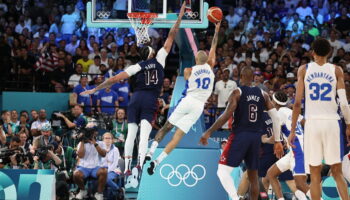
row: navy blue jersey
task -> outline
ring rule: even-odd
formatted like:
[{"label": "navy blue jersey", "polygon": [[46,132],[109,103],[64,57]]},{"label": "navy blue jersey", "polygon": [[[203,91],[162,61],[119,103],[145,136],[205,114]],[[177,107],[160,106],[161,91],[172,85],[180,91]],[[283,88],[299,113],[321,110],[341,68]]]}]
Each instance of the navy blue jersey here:
[{"label": "navy blue jersey", "polygon": [[[264,122],[262,132],[263,136],[266,133],[268,138],[272,136],[273,134],[273,127],[272,120],[268,114],[267,112],[264,112],[262,117]],[[261,145],[261,157],[265,155],[269,155],[273,154],[274,150],[274,146],[273,144],[263,143]]]},{"label": "navy blue jersey", "polygon": [[241,93],[240,97],[234,116],[234,121],[232,125],[232,131],[236,134],[242,132],[254,132],[261,133],[263,128],[264,121],[263,120],[263,112],[265,108],[265,101],[264,97],[260,88],[256,87],[240,86]]},{"label": "navy blue jersey", "polygon": [[135,91],[145,90],[154,91],[160,93],[162,87],[164,76],[164,67],[158,62],[156,58],[154,58],[138,63],[140,65],[141,69],[140,71],[136,73],[135,78],[136,76],[136,80]]}]

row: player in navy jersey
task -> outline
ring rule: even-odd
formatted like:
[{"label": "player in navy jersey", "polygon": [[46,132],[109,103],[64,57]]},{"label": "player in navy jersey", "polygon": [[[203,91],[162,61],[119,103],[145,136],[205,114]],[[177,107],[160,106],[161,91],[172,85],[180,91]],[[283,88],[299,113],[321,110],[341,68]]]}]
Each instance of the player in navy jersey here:
[{"label": "player in navy jersey", "polygon": [[240,87],[232,92],[229,98],[227,107],[225,111],[217,120],[203,135],[199,141],[204,145],[208,144],[208,140],[212,133],[224,125],[234,113],[234,121],[232,125],[232,131],[227,144],[220,158],[217,174],[224,188],[232,199],[239,199],[232,179],[230,175],[234,167],[238,167],[242,161],[245,161],[246,166],[251,189],[250,194],[251,199],[258,199],[259,186],[258,179],[258,165],[262,131],[264,124],[263,114],[264,110],[268,110],[268,113],[273,122],[273,130],[275,142],[275,155],[280,158],[283,154],[283,148],[280,137],[280,126],[277,111],[273,106],[268,95],[259,88],[252,86],[253,78],[253,70],[249,67],[244,67],[241,72],[240,83]]},{"label": "player in navy jersey", "polygon": [[[127,182],[126,187],[137,187],[142,168],[147,151],[148,141],[149,135],[152,130],[151,121],[152,123],[157,107],[157,99],[159,96],[163,84],[164,74],[165,60],[171,49],[174,40],[179,28],[185,9],[186,1],[184,1],[177,20],[170,31],[167,39],[164,44],[163,48],[160,49],[156,55],[155,51],[149,46],[141,47],[140,54],[143,61],[129,67],[125,71],[120,73],[117,75],[110,78],[95,88],[91,90],[84,92],[84,94],[91,94],[99,90],[112,85],[131,76],[136,76],[136,80],[134,92],[129,102],[127,116],[128,114],[128,132],[125,144],[125,173]],[[132,155],[134,144],[138,129],[138,124],[140,124],[140,137],[138,163],[136,167],[132,171],[130,170],[132,159]],[[128,179],[131,174],[133,175]]]}]

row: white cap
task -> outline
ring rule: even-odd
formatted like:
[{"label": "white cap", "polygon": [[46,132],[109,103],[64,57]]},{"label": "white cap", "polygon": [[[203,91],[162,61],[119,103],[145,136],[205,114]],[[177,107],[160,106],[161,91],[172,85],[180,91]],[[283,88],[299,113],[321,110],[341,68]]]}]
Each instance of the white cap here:
[{"label": "white cap", "polygon": [[295,77],[294,73],[291,72],[287,74],[287,78],[295,78]]}]

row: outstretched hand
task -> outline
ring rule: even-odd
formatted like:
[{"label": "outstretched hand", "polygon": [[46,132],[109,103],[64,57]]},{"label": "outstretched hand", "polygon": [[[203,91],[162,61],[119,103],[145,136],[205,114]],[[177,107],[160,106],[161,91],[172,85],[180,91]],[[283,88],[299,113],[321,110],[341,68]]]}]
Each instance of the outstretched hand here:
[{"label": "outstretched hand", "polygon": [[295,135],[295,131],[292,130],[290,133],[290,135],[288,137],[288,142],[291,147],[293,148],[297,147],[294,145],[295,138],[296,136]]},{"label": "outstretched hand", "polygon": [[221,24],[221,21],[220,21],[216,23],[215,26],[215,32],[219,32]]},{"label": "outstretched hand", "polygon": [[94,94],[96,92],[95,89],[89,89],[91,90],[87,90],[85,91],[80,93],[80,95],[87,95]]},{"label": "outstretched hand", "polygon": [[185,10],[186,6],[186,1],[184,1],[182,5],[179,13],[179,17],[182,18],[184,15]]},{"label": "outstretched hand", "polygon": [[204,146],[208,145],[209,134],[210,133],[207,132],[203,133],[202,137],[200,139],[199,144],[204,145]]}]

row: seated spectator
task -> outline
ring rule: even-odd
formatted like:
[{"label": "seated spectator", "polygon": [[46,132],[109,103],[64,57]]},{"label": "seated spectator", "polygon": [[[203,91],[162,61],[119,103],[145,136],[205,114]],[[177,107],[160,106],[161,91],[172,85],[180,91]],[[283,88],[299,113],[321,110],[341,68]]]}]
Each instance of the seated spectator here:
[{"label": "seated spectator", "polygon": [[120,180],[117,184],[116,180],[122,173],[120,168],[118,164],[119,163],[119,159],[121,159],[119,151],[117,147],[113,145],[113,140],[114,138],[112,134],[108,132],[106,132],[103,136],[103,140],[105,147],[105,149],[107,152],[106,156],[102,159],[102,162],[104,166],[108,166],[107,182],[106,183],[111,189],[114,197],[117,193],[123,193],[123,191],[121,187],[121,182]]},{"label": "seated spectator", "polygon": [[[76,25],[80,17],[79,15],[76,15],[76,13],[74,13],[72,8],[69,4],[66,8],[66,12],[68,12],[62,16],[61,21],[60,28],[61,26],[61,32],[63,35],[63,39],[67,41],[71,38],[73,33],[76,28]],[[70,52],[73,56],[75,52],[75,50],[74,49],[73,53],[71,52]]]},{"label": "seated spectator", "polygon": [[76,51],[79,45],[79,43],[78,39],[76,35],[72,35],[71,38],[71,42],[65,46],[65,51],[74,56],[76,56]]},{"label": "seated spectator", "polygon": [[31,126],[31,130],[30,131],[33,138],[33,140],[39,136],[41,135],[40,129],[44,126],[42,125],[49,124],[51,123],[47,120],[46,115],[46,111],[45,109],[41,109],[39,112],[39,116],[37,121],[33,122]]},{"label": "seated spectator", "polygon": [[89,71],[87,72],[91,75],[92,75],[93,78],[97,77],[97,75],[101,74],[100,68],[101,60],[100,56],[95,56],[94,59],[94,64],[91,64],[89,67]]},{"label": "seated spectator", "polygon": [[118,49],[117,44],[113,42],[113,43],[110,44],[110,50],[111,50],[108,54],[108,58],[117,59],[119,56],[117,50]]},{"label": "seated spectator", "polygon": [[19,134],[23,132],[24,133],[28,136],[30,133],[30,126],[27,122],[27,118],[25,114],[24,116],[23,113],[20,117],[19,124],[16,128],[15,133],[18,134]]},{"label": "seated spectator", "polygon": [[16,110],[12,110],[11,113],[11,119],[10,126],[11,124],[12,133],[16,133],[17,128],[19,124],[18,117],[18,112]]},{"label": "seated spectator", "polygon": [[25,132],[20,132],[18,135],[20,139],[20,146],[23,150],[24,153],[30,152],[30,149],[32,149],[32,146],[30,142],[28,140],[27,142],[28,136]]},{"label": "seated spectator", "polygon": [[[75,67],[75,73],[70,76],[68,83],[68,87],[71,89],[72,89],[79,85],[81,76],[82,76],[83,70],[83,68],[81,64],[77,64]],[[92,81],[91,80],[90,76],[86,76],[88,77],[88,81]]]},{"label": "seated spectator", "polygon": [[81,92],[85,91],[90,89],[90,86],[88,84],[88,76],[83,74],[80,79],[80,84],[76,86],[73,90],[73,98],[75,103],[79,104],[84,106],[84,112],[88,112],[87,113],[91,112],[92,101],[90,95],[81,95]]},{"label": "seated spectator", "polygon": [[300,17],[300,18],[302,21],[305,20],[306,15],[307,16],[312,16],[312,10],[308,5],[306,0],[302,0],[301,2],[301,6],[296,9],[296,13],[298,13]]},{"label": "seated spectator", "polygon": [[77,61],[77,64],[81,64],[83,67],[83,72],[85,73],[89,72],[89,69],[90,65],[94,64],[94,61],[89,59],[88,57],[89,53],[89,51],[86,47],[86,49],[82,50],[82,58]]},{"label": "seated spectator", "polygon": [[51,83],[54,87],[55,92],[61,93],[59,92],[65,92],[68,84],[68,78],[69,80],[68,74],[66,70],[66,64],[64,59],[59,59],[58,62],[58,68],[54,70],[51,74]]},{"label": "seated spectator", "polygon": [[100,91],[98,95],[97,102],[97,109],[99,113],[104,113],[108,115],[115,115],[115,113],[118,109],[119,105],[118,100],[118,94],[112,90],[110,89],[112,88],[108,87],[105,89]]},{"label": "seated spectator", "polygon": [[141,62],[141,58],[137,50],[137,48],[136,44],[134,44],[130,47],[130,51],[126,57],[127,58],[125,59],[130,61],[130,64],[135,64],[139,62],[140,60]]},{"label": "seated spectator", "polygon": [[104,143],[100,141],[96,141],[96,131],[93,129],[88,129],[85,131],[89,131],[89,135],[92,136],[85,141],[79,142],[77,149],[77,155],[79,159],[78,165],[73,175],[74,183],[77,184],[80,190],[76,197],[78,199],[83,199],[87,195],[87,191],[85,189],[84,180],[90,177],[97,179],[97,192],[94,197],[98,200],[103,200],[103,192],[105,187],[107,176],[107,168],[99,166],[100,161],[101,157],[106,157],[106,152]]},{"label": "seated spectator", "polygon": [[117,110],[116,115],[116,119],[113,120],[113,128],[112,132],[114,135],[115,141],[115,145],[119,150],[122,156],[124,152],[124,147],[128,129],[128,124],[126,119],[125,110],[121,108]]},{"label": "seated spectator", "polygon": [[10,122],[11,124],[11,116],[10,111],[4,110],[3,109],[1,117],[2,121],[3,124],[1,125],[6,137],[6,142],[9,142],[14,133],[13,134],[12,130]]},{"label": "seated spectator", "polygon": [[35,110],[31,110],[31,120],[29,122],[30,127],[31,126],[33,122],[37,121],[39,117],[38,112]]}]

